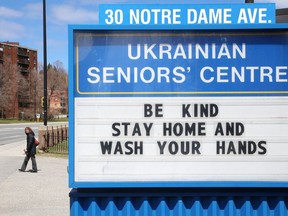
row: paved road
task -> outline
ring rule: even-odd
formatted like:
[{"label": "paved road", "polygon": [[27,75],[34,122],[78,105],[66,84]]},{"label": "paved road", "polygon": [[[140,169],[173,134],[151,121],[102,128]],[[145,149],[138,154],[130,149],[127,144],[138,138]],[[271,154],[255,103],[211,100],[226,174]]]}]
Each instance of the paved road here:
[{"label": "paved road", "polygon": [[30,124],[24,123],[26,124],[3,124],[5,125],[0,124],[0,145],[6,145],[15,142],[21,141],[25,141],[26,140],[26,136],[24,132],[24,128],[28,126],[29,127],[31,127],[33,131],[34,131],[36,136],[38,136],[38,127],[42,124],[38,123],[28,123]]},{"label": "paved road", "polygon": [[[43,126],[43,123],[22,123],[18,124],[0,124],[0,146],[2,145],[6,145],[11,143],[20,141],[24,141],[26,140],[26,136],[24,132],[25,127],[31,127],[34,132],[36,137],[38,137],[38,128],[39,126]],[[51,122],[53,123],[48,123],[48,127],[50,125],[55,125],[64,124],[60,122],[55,123]]]},{"label": "paved road", "polygon": [[[0,192],[1,196],[0,201],[0,216],[62,216],[68,216],[70,211],[69,202],[69,194],[67,166],[69,160],[61,158],[48,157],[43,155],[37,155],[36,158],[39,173],[19,172],[18,169],[22,162],[23,162],[24,156],[22,152],[22,141],[0,146]],[[31,170],[31,162],[29,162],[27,168]]]},{"label": "paved road", "polygon": [[[43,125],[43,123],[25,123],[23,124],[0,124],[0,178],[0,182],[5,179],[8,178],[11,173],[16,172],[14,171],[19,169],[23,161],[24,153],[25,152],[21,150],[25,148],[26,148],[26,136],[24,132],[25,127],[31,127],[34,132],[36,137],[38,136],[38,127]],[[20,150],[18,154],[20,156],[10,155],[5,155],[5,152],[9,152],[10,149],[14,149],[18,146]],[[62,124],[60,123],[50,123],[54,125],[57,124]]]},{"label": "paved road", "polygon": [[21,148],[19,149],[24,149],[26,145],[26,136],[24,132],[24,128],[27,126],[33,128],[31,129],[35,131],[37,137],[38,133],[38,129],[39,123],[32,123],[28,124],[3,124],[5,125],[0,124],[0,171],[1,169],[0,176],[0,183],[4,181],[6,179],[21,166],[21,164],[23,161],[23,153],[20,151],[18,155],[20,156],[12,155],[6,155],[6,152],[9,152],[9,150],[14,148],[18,146]]},{"label": "paved road", "polygon": [[[26,136],[23,129],[27,126],[32,128],[37,136],[38,134],[38,126],[42,126],[44,123],[31,123],[29,124],[14,124],[0,125],[0,192],[1,196],[0,203],[0,216],[8,216],[12,215],[23,216],[32,216],[45,215],[62,216],[69,215],[69,195],[67,167],[68,163],[67,159],[55,158],[38,155],[36,157],[37,164],[39,171],[37,174],[27,172],[23,173],[17,171],[21,165],[25,156],[23,150],[26,146]],[[31,169],[31,160],[28,164],[27,169]]]}]

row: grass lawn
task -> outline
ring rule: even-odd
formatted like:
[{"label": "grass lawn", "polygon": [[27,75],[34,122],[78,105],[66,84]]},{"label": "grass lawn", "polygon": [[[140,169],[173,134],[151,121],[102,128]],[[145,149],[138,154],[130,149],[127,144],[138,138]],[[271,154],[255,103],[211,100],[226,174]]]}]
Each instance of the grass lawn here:
[{"label": "grass lawn", "polygon": [[[32,121],[20,120],[12,119],[0,119],[0,124],[8,124],[23,123],[31,123],[35,121]],[[66,122],[69,120],[66,118],[62,118],[64,119],[58,119],[48,120],[48,122]],[[39,121],[42,122],[44,121]]]},{"label": "grass lawn", "polygon": [[11,119],[0,119],[0,124],[11,124],[15,123],[13,124],[18,123],[29,123],[30,121],[19,120]]}]

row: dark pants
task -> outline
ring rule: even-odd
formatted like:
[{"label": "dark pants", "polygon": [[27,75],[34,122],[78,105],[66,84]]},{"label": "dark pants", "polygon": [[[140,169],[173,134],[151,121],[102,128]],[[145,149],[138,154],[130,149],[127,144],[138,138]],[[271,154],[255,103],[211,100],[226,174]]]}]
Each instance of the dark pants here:
[{"label": "dark pants", "polygon": [[37,166],[36,162],[35,155],[31,155],[27,154],[25,158],[21,167],[21,170],[25,171],[26,169],[26,167],[30,158],[31,158],[32,164],[32,169],[33,171],[37,171]]}]

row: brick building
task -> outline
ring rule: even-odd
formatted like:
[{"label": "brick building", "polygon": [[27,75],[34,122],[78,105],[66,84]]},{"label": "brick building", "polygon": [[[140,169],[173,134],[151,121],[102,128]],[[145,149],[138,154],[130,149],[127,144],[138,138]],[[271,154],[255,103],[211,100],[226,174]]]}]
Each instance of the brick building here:
[{"label": "brick building", "polygon": [[[68,99],[68,92],[66,91],[55,91],[50,97],[49,110],[49,114],[56,116],[63,114],[67,114],[68,110],[68,105],[67,107],[68,102],[67,97]],[[66,116],[68,115],[64,115]]]},{"label": "brick building", "polygon": [[37,69],[38,68],[37,61],[37,50],[21,46],[16,42],[0,42],[0,118],[12,118],[16,119],[25,117],[26,118],[34,118],[36,111],[36,99],[38,96],[36,95]]}]

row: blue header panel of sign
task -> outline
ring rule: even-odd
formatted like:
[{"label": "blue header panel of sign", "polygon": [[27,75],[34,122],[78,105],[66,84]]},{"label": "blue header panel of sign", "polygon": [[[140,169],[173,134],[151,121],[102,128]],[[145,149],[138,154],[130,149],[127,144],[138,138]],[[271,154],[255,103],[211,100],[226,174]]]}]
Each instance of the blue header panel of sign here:
[{"label": "blue header panel of sign", "polygon": [[288,89],[288,41],[288,35],[286,30],[268,30],[247,31],[239,30],[205,31],[179,30],[175,31],[163,30],[132,31],[128,30],[101,30],[97,31],[84,31],[76,32],[74,37],[75,55],[74,53],[76,81],[75,96],[105,96],[110,95],[135,96],[168,95],[195,96],[224,95],[243,96],[258,95],[262,96],[269,95],[288,95]]},{"label": "blue header panel of sign", "polygon": [[275,4],[168,4],[164,5],[158,4],[135,4],[131,5],[115,4],[99,5],[99,23],[105,25],[175,25],[173,26],[181,25],[196,26],[219,25],[226,25],[253,24],[259,25],[275,23]]}]

